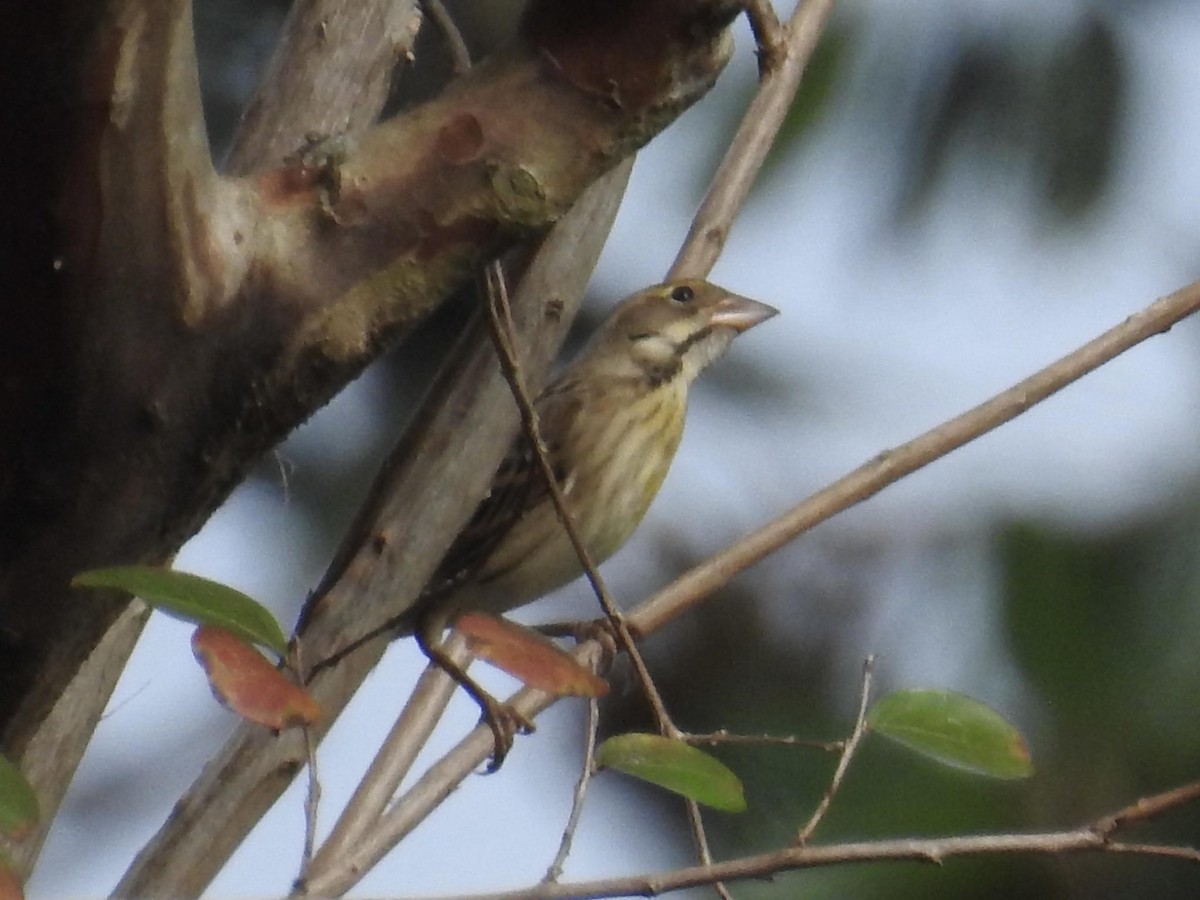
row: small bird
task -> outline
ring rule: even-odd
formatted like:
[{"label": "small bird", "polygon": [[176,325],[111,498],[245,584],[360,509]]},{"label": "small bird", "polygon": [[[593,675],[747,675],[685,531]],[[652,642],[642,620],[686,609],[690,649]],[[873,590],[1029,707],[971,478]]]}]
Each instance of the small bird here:
[{"label": "small bird", "polygon": [[[642,519],[664,480],[683,434],[689,385],[706,367],[725,353],[735,336],[777,314],[777,309],[699,279],[663,283],[641,291],[620,302],[581,352],[537,397],[534,406],[548,457],[579,534],[593,559],[599,564],[620,548]],[[425,653],[468,691],[479,704],[497,739],[492,769],[504,758],[516,724],[525,728],[445,655],[440,646],[443,630],[464,612],[479,611],[497,615],[533,601],[581,576],[582,567],[557,513],[529,441],[521,434],[498,469],[488,492],[411,609],[364,639],[386,630],[398,636],[413,632]]]}]

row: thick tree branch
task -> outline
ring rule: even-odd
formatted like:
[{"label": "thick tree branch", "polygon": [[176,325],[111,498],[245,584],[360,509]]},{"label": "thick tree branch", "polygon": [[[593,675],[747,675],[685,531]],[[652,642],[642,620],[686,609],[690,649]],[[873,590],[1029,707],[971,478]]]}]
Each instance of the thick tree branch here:
[{"label": "thick tree branch", "polygon": [[[464,339],[447,374],[440,378],[418,420],[381,472],[366,508],[310,604],[300,635],[306,659],[322,659],[352,636],[394,615],[414,598],[485,490],[517,426],[515,410],[482,323]],[[275,737],[258,727],[243,724],[185,796],[153,841],[145,848],[117,888],[117,896],[190,896],[198,894],[303,764],[305,757],[299,734],[291,732]],[[625,166],[591,191],[565,221],[546,239],[521,283],[515,317],[529,355],[523,362],[529,372],[543,372],[565,332],[615,213],[628,172]],[[315,680],[311,688],[327,714],[327,728],[380,657],[388,641],[381,639],[365,646]]]},{"label": "thick tree branch", "polygon": [[230,175],[242,175],[280,163],[304,145],[311,135],[329,136],[357,134],[376,121],[386,102],[396,62],[411,55],[422,20],[418,0],[377,3],[358,0],[314,0],[292,4],[273,54],[244,113],[225,168]]},{"label": "thick tree branch", "polygon": [[[109,0],[85,34],[80,78],[62,109],[78,117],[70,174],[44,208],[61,210],[65,235],[54,265],[58,295],[49,305],[48,386],[26,392],[44,402],[4,404],[17,417],[0,425],[32,444],[5,448],[7,468],[0,483],[0,652],[0,746],[30,774],[47,810],[52,812],[112,683],[81,683],[97,695],[86,705],[56,706],[127,602],[118,596],[70,591],[69,578],[80,570],[106,564],[163,561],[196,530],[256,460],[499,249],[553,225],[592,181],[650,138],[711,85],[730,51],[725,27],[736,8],[725,0],[655,0],[616,7],[598,0],[530,3],[518,43],[431,103],[339,146],[324,145],[278,168],[231,180],[217,177],[209,158],[197,89],[190,6],[186,0]],[[237,157],[249,167],[287,141]],[[315,85],[347,62],[335,54]]]},{"label": "thick tree branch", "polygon": [[[157,466],[154,446],[141,438],[162,428],[159,408],[145,400],[143,377],[161,361],[179,326],[174,310],[188,310],[210,291],[224,289],[195,242],[220,201],[200,114],[189,4],[180,0],[153,4],[111,3],[93,20],[95,39],[88,53],[63,45],[81,64],[61,63],[78,81],[64,92],[59,108],[39,110],[39,116],[66,115],[76,131],[65,143],[76,152],[34,216],[54,210],[60,216],[53,295],[5,310],[4,332],[13,322],[48,317],[53,325],[35,349],[52,362],[14,376],[42,396],[37,407],[11,410],[0,431],[22,438],[0,479],[0,733],[0,747],[20,762],[39,795],[47,821],[21,845],[26,859],[35,852],[121,668],[124,652],[139,632],[137,617],[122,617],[101,654],[92,652],[128,603],[123,597],[72,595],[67,584],[72,573],[103,560],[161,558],[164,548],[146,534],[157,536],[162,499],[173,498],[172,477]],[[20,296],[22,283],[9,285]]]}]

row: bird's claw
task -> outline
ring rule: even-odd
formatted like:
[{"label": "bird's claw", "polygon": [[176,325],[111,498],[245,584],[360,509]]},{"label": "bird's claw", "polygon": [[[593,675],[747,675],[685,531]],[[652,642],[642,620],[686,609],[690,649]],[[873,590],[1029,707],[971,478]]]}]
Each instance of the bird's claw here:
[{"label": "bird's claw", "polygon": [[514,742],[515,734],[531,734],[535,729],[534,723],[510,705],[502,703],[489,697],[482,709],[481,721],[486,723],[492,731],[494,743],[493,752],[485,773],[491,774],[497,771],[503,763]]}]

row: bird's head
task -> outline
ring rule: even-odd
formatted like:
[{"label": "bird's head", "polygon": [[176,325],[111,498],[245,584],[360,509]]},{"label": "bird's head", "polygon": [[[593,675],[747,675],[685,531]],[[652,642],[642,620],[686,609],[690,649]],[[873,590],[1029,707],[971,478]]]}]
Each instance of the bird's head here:
[{"label": "bird's head", "polygon": [[708,365],[723,354],[735,336],[777,314],[777,309],[699,279],[685,279],[656,285],[636,293],[620,303],[593,341],[589,353],[601,358],[614,377],[646,379],[656,386],[682,377],[687,384]]}]

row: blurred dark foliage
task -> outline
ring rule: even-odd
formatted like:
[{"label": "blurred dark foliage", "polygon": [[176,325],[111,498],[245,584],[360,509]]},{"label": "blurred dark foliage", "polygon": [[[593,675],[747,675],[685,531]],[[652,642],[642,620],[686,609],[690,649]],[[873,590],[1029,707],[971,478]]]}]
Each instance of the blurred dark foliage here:
[{"label": "blurred dark foliage", "polygon": [[965,35],[962,44],[947,46],[947,59],[925,69],[924,112],[908,124],[906,170],[899,207],[902,214],[915,215],[927,207],[951,162],[965,155],[985,164],[990,159],[1024,166],[1029,187],[1042,202],[1044,213],[1066,223],[1089,211],[1101,198],[1111,176],[1127,75],[1112,21],[1092,10],[1081,16],[1075,29],[1061,33],[1047,46],[1031,47],[1030,36],[1009,30]]},{"label": "blurred dark foliage", "polygon": [[[1194,711],[1200,691],[1200,555],[1200,502],[1191,496],[1161,516],[1114,534],[1082,535],[1024,522],[1001,526],[992,538],[1005,580],[999,602],[1020,677],[1034,689],[1031,708],[1001,710],[1024,727],[1033,752],[1037,773],[1024,782],[998,782],[944,768],[876,737],[868,737],[818,836],[818,842],[1073,828],[1141,797],[1193,780],[1200,770],[1200,719]],[[857,697],[831,690],[835,658],[855,643],[846,637],[865,598],[852,595],[818,597],[819,588],[797,584],[798,596],[756,598],[754,589],[727,590],[647,645],[648,660],[677,723],[689,730],[787,734],[818,740],[842,739],[852,726]],[[738,897],[971,898],[1075,899],[1194,898],[1200,879],[1192,864],[1154,859],[1090,854],[1057,858],[1010,857],[948,860],[942,867],[888,863],[782,875],[773,885],[739,885]],[[711,751],[738,772],[746,784],[749,814],[705,816],[719,858],[787,844],[828,787],[836,756],[808,748],[725,746]],[[767,606],[790,602],[800,611],[842,605],[845,620],[802,649],[783,635]],[[602,719],[606,733],[655,728],[641,697],[623,673]],[[1125,835],[1128,839],[1194,844],[1200,829],[1200,812],[1193,805]],[[888,660],[877,661],[877,689],[887,690]]]}]

